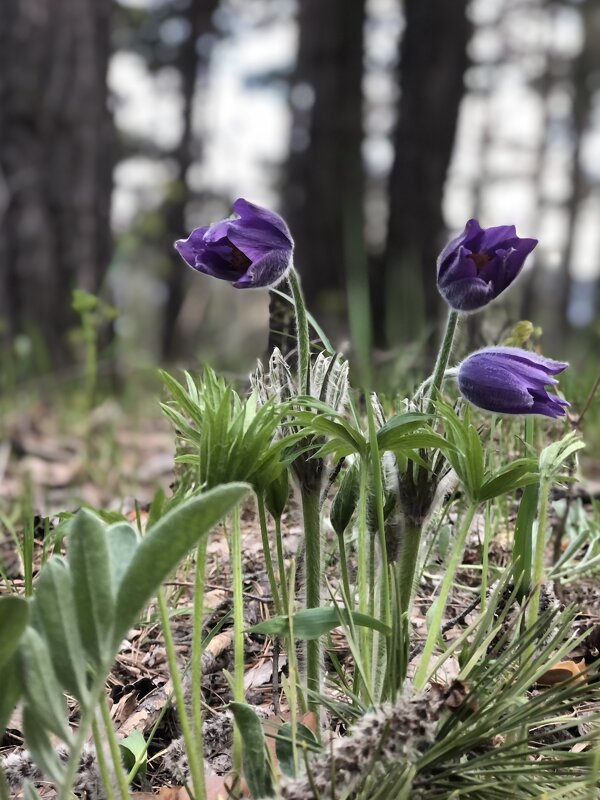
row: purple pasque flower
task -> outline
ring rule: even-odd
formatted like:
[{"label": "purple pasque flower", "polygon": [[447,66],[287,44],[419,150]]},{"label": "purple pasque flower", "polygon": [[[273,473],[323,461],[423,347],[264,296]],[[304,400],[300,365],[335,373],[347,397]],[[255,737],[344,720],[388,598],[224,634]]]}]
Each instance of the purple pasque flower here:
[{"label": "purple pasque flower", "polygon": [[175,242],[175,247],[188,265],[197,271],[231,283],[236,289],[272,287],[281,281],[291,265],[294,245],[288,226],[278,214],[239,198],[233,204],[233,210],[239,216],[219,221],[211,225],[194,229],[189,237]]},{"label": "purple pasque flower", "polygon": [[503,414],[539,414],[555,418],[564,416],[569,403],[553,394],[549,394],[544,387],[548,385],[555,385],[559,382],[552,376],[560,373],[568,367],[568,363],[556,361],[522,349],[513,347],[489,347],[472,354],[463,361],[458,370],[458,384],[461,394],[474,405],[486,410]]},{"label": "purple pasque flower", "polygon": [[466,312],[474,311],[483,307],[493,300],[511,284],[520,272],[527,256],[537,244],[536,239],[518,237],[514,225],[482,228],[477,220],[470,218],[461,234],[446,245],[437,260],[437,277],[438,289],[448,304],[457,311]]}]

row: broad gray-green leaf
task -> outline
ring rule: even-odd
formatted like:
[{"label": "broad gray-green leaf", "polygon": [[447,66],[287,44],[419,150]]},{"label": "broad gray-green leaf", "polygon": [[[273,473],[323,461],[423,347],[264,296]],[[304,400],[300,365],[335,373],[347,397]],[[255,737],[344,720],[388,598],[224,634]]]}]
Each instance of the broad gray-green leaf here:
[{"label": "broad gray-green leaf", "polygon": [[6,663],[16,650],[26,626],[29,615],[29,603],[25,598],[14,595],[0,596],[0,669]]},{"label": "broad gray-green leaf", "polygon": [[243,746],[243,765],[244,775],[253,798],[257,800],[273,795],[272,775],[267,755],[265,737],[261,721],[255,711],[249,706],[243,703],[232,702],[229,705],[241,735]]},{"label": "broad gray-green leaf", "polygon": [[73,584],[73,591],[80,635],[86,650],[94,665],[102,668],[106,666],[107,652],[110,651],[115,617],[115,592],[106,529],[100,519],[85,509],[81,509],[73,518],[69,540],[68,554]]},{"label": "broad gray-green leaf", "polygon": [[129,523],[123,522],[119,522],[107,528],[106,532],[108,543],[109,554],[112,567],[114,584],[116,588],[120,585],[122,578],[133,558],[140,540],[137,532]]},{"label": "broad gray-green leaf", "polygon": [[193,498],[171,510],[150,529],[136,550],[134,557],[123,577],[117,596],[118,619],[115,626],[113,645],[115,650],[149,599],[155,594],[162,583],[192,547],[216,525],[250,490],[249,484],[233,483],[217,487]]},{"label": "broad gray-green leaf", "polygon": [[39,724],[66,741],[70,738],[70,732],[66,719],[66,704],[64,700],[63,692],[55,673],[47,645],[40,635],[35,629],[28,627],[22,639],[20,649],[21,663],[24,675],[23,682],[25,696],[38,719]]},{"label": "broad gray-green leaf", "polygon": [[0,687],[2,687],[0,693],[0,739],[10,719],[12,713],[23,692],[20,664],[20,660],[16,652],[0,669]]},{"label": "broad gray-green leaf", "polygon": [[33,606],[33,625],[45,638],[57,676],[64,687],[85,705],[88,698],[86,682],[86,662],[78,627],[73,592],[72,577],[68,566],[61,557],[52,557],[43,567],[37,584]]},{"label": "broad gray-green leaf", "polygon": [[[294,639],[309,640],[315,639],[341,625],[349,623],[349,615],[346,609],[331,606],[301,610],[292,617]],[[273,617],[250,628],[250,632],[279,636],[289,635],[290,629],[288,617],[282,615]],[[391,635],[391,628],[379,620],[368,615],[352,611],[351,616],[354,625],[374,629],[386,636]]]},{"label": "broad gray-green leaf", "polygon": [[25,741],[34,761],[46,776],[60,786],[64,778],[64,767],[58,756],[56,748],[43,725],[37,712],[32,709],[30,705],[26,702],[23,712],[23,725]]}]

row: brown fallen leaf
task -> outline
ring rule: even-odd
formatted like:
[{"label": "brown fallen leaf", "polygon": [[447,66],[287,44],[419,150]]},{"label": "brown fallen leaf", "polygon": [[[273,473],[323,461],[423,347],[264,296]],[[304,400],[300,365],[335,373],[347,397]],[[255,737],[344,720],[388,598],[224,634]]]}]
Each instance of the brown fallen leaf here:
[{"label": "brown fallen leaf", "polygon": [[[579,661],[567,660],[559,662],[548,670],[538,679],[537,683],[542,686],[554,686],[570,679],[576,678],[574,682],[586,681],[585,673],[585,659],[580,659]],[[576,676],[580,676],[578,680]]]}]

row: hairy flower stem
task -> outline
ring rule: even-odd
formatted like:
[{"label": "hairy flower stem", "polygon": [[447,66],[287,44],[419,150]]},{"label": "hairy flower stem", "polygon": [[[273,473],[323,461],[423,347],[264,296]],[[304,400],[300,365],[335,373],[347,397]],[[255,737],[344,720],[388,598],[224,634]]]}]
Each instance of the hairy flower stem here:
[{"label": "hairy flower stem", "polygon": [[[303,490],[301,494],[304,530],[305,550],[305,592],[307,609],[320,607],[321,601],[322,575],[321,547],[320,512],[320,495],[318,491],[311,491]],[[308,709],[318,713],[319,705],[317,701],[311,694],[320,692],[321,686],[321,660],[319,639],[314,639],[307,642],[306,670],[308,697]]]},{"label": "hairy flower stem", "polygon": [[208,537],[202,537],[198,545],[196,552],[195,577],[193,611],[192,649],[191,656],[191,704],[193,737],[196,743],[196,750],[203,768],[204,764],[203,741],[202,688],[202,660],[203,638],[204,598],[206,560]]},{"label": "hairy flower stem", "polygon": [[[369,447],[373,474],[372,478],[377,522],[377,540],[379,545],[380,567],[378,577],[380,582],[379,591],[379,609],[380,619],[386,624],[391,624],[391,596],[389,582],[388,560],[385,530],[384,505],[384,492],[379,445],[377,438],[377,428],[374,410],[370,393],[366,392],[365,397],[368,423],[369,439]],[[388,653],[389,640],[378,632],[374,632],[373,672],[374,678],[372,689],[375,697],[379,697],[384,683]],[[374,559],[375,551],[373,546],[372,563],[372,570],[375,569]]]},{"label": "hairy flower stem", "polygon": [[129,788],[128,779],[124,769],[121,754],[119,747],[105,694],[102,694],[100,702],[100,711],[103,723],[115,774],[121,798],[121,800],[128,800],[129,796]]},{"label": "hairy flower stem", "polygon": [[[243,587],[242,552],[242,544],[240,518],[240,509],[238,505],[232,512],[232,520],[230,542],[230,556],[232,572],[234,640],[234,663],[233,690],[234,702],[244,703],[244,619],[243,612],[244,608]],[[234,773],[241,776],[242,764],[242,743],[241,734],[236,723],[234,729],[232,764]]]},{"label": "hairy flower stem", "polygon": [[[535,545],[532,582],[534,588],[528,618],[528,627],[532,628],[536,623],[539,617],[539,608],[541,588],[544,577],[544,562],[546,539],[547,534],[550,493],[552,481],[549,476],[542,474],[539,487],[538,524]],[[528,655],[533,655],[534,645],[529,650]]]},{"label": "hairy flower stem", "polygon": [[[94,744],[96,752],[96,759],[98,764],[98,768],[104,789],[106,800],[115,800],[115,795],[113,790],[112,781],[104,751],[102,737],[97,719],[94,719],[92,723],[92,732]],[[128,798],[126,793],[125,798]]]},{"label": "hairy flower stem", "polygon": [[452,585],[463,554],[467,538],[477,507],[477,502],[472,502],[466,511],[451,554],[438,595],[434,603],[426,640],[414,681],[414,687],[416,691],[422,691],[429,677],[430,663],[441,628],[444,612]]},{"label": "hairy flower stem", "polygon": [[351,611],[353,606],[349,578],[347,556],[344,535],[343,533],[337,536],[342,583],[344,598],[344,603],[347,609]]},{"label": "hairy flower stem", "polygon": [[410,616],[415,578],[418,562],[422,532],[422,524],[408,520],[405,520],[402,536],[402,541],[400,550],[399,565],[397,572],[398,590],[402,610]]},{"label": "hairy flower stem", "polygon": [[300,283],[299,276],[294,267],[292,266],[287,275],[294,303],[296,322],[296,327],[298,362],[298,382],[300,393],[310,395],[310,342],[308,320],[305,303]]},{"label": "hairy flower stem", "polygon": [[431,417],[434,413],[436,396],[441,387],[451,353],[455,333],[459,316],[459,312],[453,309],[449,312],[443,337],[432,376],[431,385],[428,394],[427,415]]},{"label": "hairy flower stem", "polygon": [[286,614],[289,605],[285,563],[284,558],[282,537],[281,524],[281,517],[279,516],[275,518],[275,533],[278,567],[281,592],[281,600],[283,611]]},{"label": "hairy flower stem", "polygon": [[90,691],[88,704],[82,707],[77,732],[69,749],[69,755],[63,780],[58,795],[59,800],[72,800],[73,793],[72,789],[78,769],[82,752],[95,716],[96,708],[104,691],[105,679],[110,669],[110,665],[103,665],[98,671]]},{"label": "hairy flower stem", "polygon": [[[263,555],[271,592],[273,599],[274,608],[277,615],[284,613],[284,607],[282,603],[274,570],[271,554],[271,549],[267,524],[264,499],[262,493],[257,493],[256,497],[258,510],[261,534]],[[280,576],[280,584],[282,592],[284,587],[285,579],[285,574],[281,572],[281,564],[279,564]]]},{"label": "hairy flower stem", "polygon": [[[366,557],[368,544],[367,504],[369,487],[368,462],[361,458],[360,471],[360,481],[357,522],[358,534],[357,544],[358,560],[357,570],[358,592],[358,611],[363,614],[368,614],[368,561]],[[363,658],[364,669],[363,670],[365,686],[362,687],[363,697],[368,693],[371,685],[370,675],[371,659],[368,632],[365,627],[361,627],[359,632],[360,646],[360,651]],[[355,694],[359,689],[361,678],[360,671],[355,670]]]},{"label": "hairy flower stem", "polygon": [[184,740],[193,790],[194,800],[206,800],[206,792],[204,774],[204,761],[199,750],[200,742],[195,739],[194,732],[187,713],[183,686],[177,662],[177,657],[170,625],[168,608],[163,587],[157,593],[159,613],[163,634],[168,665],[178,712],[181,731]]}]

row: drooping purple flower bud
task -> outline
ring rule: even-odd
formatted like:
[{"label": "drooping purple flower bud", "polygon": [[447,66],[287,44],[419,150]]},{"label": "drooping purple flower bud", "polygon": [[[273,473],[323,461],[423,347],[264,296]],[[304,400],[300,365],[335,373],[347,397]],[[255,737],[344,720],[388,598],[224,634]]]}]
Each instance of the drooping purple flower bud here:
[{"label": "drooping purple flower bud", "polygon": [[509,347],[489,347],[474,353],[464,360],[458,369],[458,386],[463,396],[474,405],[486,410],[503,414],[538,414],[555,418],[564,416],[570,403],[546,391],[546,385],[555,385],[559,382],[552,376],[560,373],[568,367],[568,363],[556,361],[519,348]]},{"label": "drooping purple flower bud", "polygon": [[281,281],[292,264],[294,243],[287,225],[279,215],[241,198],[234,201],[233,210],[239,216],[219,221],[209,226],[196,228],[186,240],[175,241],[175,247],[188,265],[197,271],[231,283],[236,289],[272,287]]},{"label": "drooping purple flower bud", "polygon": [[519,238],[513,225],[482,229],[477,220],[471,218],[460,235],[448,243],[439,256],[437,263],[437,281],[439,291],[448,304],[457,311],[468,312],[482,308],[493,300],[511,284],[520,272],[527,256],[537,244],[537,239]]}]

